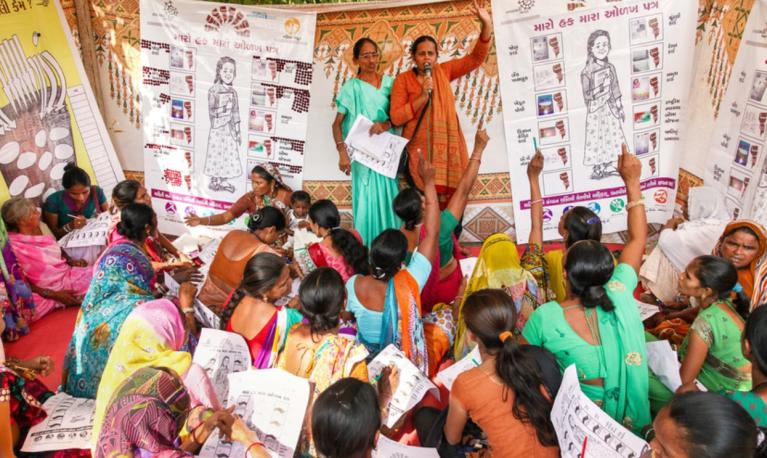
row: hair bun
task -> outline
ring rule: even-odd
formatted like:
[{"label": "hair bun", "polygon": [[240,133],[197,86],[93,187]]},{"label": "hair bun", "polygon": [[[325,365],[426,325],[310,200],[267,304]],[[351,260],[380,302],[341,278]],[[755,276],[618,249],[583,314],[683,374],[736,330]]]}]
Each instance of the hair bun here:
[{"label": "hair bun", "polygon": [[76,163],[74,162],[68,162],[65,166],[63,170],[66,172],[67,171],[69,171],[77,167]]}]

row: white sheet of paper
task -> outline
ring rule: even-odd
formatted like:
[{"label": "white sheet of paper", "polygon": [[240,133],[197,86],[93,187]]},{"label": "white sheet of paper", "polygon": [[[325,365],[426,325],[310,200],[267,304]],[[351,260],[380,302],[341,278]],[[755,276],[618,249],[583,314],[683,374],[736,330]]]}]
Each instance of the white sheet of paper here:
[{"label": "white sheet of paper", "polygon": [[375,357],[368,365],[368,372],[371,381],[377,381],[384,367],[391,365],[396,366],[400,372],[398,386],[389,405],[389,413],[385,423],[387,427],[392,428],[403,414],[413,408],[429,391],[439,398],[439,389],[398,349],[394,345],[390,344]]},{"label": "white sheet of paper", "polygon": [[478,261],[478,257],[470,257],[468,258],[464,258],[459,261],[461,269],[462,275],[465,277],[469,277],[471,276],[476,265]]},{"label": "white sheet of paper", "polygon": [[167,272],[164,276],[164,281],[165,285],[168,289],[168,295],[174,297],[178,297],[180,289],[179,283]]},{"label": "white sheet of paper", "polygon": [[638,458],[650,455],[650,445],[614,420],[583,394],[579,384],[575,365],[571,365],[564,372],[562,383],[553,405],[551,413],[551,419],[556,431],[562,458],[580,458],[584,442],[586,442],[586,452],[584,456],[591,458],[612,458],[618,456],[627,457],[632,456]]},{"label": "white sheet of paper", "polygon": [[81,228],[68,233],[58,241],[60,247],[65,249],[107,245],[107,233],[111,216],[108,212],[102,212],[97,217],[87,220],[86,225]]},{"label": "white sheet of paper", "polygon": [[450,391],[455,380],[461,373],[462,373],[479,366],[481,362],[481,358],[479,348],[475,347],[472,351],[463,358],[454,364],[440,372],[436,375],[435,379],[440,382]]},{"label": "white sheet of paper", "polygon": [[643,321],[657,313],[660,312],[660,308],[656,305],[642,302],[637,300],[636,304],[639,310],[641,320]]},{"label": "white sheet of paper", "polygon": [[42,422],[32,427],[28,433],[22,449],[23,452],[36,453],[50,451],[70,449],[88,449],[91,445],[91,436],[95,410],[95,400],[72,397],[64,393],[57,393],[42,405],[48,416]]},{"label": "white sheet of paper", "polygon": [[673,350],[668,340],[659,340],[661,341],[649,342],[646,343],[648,366],[667,388],[674,392],[682,383],[680,376],[680,364],[678,360],[677,352]]},{"label": "white sheet of paper", "polygon": [[[259,440],[264,443],[272,457],[292,458],[299,440],[307,407],[310,399],[310,385],[308,380],[293,375],[281,369],[265,369],[236,373],[229,376],[229,392],[226,405],[236,405],[234,413],[243,418],[251,429],[257,432]],[[219,434],[211,434],[199,454],[199,458],[216,458],[222,456],[240,457],[245,455],[245,446],[239,443],[233,443],[219,439]]]},{"label": "white sheet of paper", "polygon": [[194,303],[194,314],[196,319],[201,325],[204,328],[220,329],[220,318],[208,307],[199,300],[195,298]]},{"label": "white sheet of paper", "polygon": [[380,434],[371,458],[401,458],[405,457],[410,458],[440,458],[436,448],[431,448],[408,446],[394,441]]},{"label": "white sheet of paper", "polygon": [[369,131],[373,124],[369,119],[359,114],[347,135],[345,142],[349,150],[352,159],[389,178],[396,178],[397,171],[402,153],[408,142],[405,138],[386,132],[370,136]]},{"label": "white sheet of paper", "polygon": [[280,306],[284,306],[288,304],[291,300],[298,296],[301,282],[301,278],[294,278],[291,284],[291,290],[284,296],[276,301],[275,300],[275,305]]},{"label": "white sheet of paper", "polygon": [[201,331],[200,339],[194,353],[193,362],[204,368],[207,373],[219,401],[223,404],[227,398],[229,387],[227,378],[230,374],[245,371],[252,366],[249,349],[246,342],[242,336],[238,334],[204,327]]}]

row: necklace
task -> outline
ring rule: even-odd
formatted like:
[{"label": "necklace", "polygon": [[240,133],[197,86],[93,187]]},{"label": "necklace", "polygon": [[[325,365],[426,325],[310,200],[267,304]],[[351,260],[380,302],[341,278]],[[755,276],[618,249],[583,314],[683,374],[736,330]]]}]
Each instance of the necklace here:
[{"label": "necklace", "polygon": [[598,327],[598,322],[596,322],[597,317],[594,309],[584,307],[582,304],[575,304],[563,308],[564,311],[575,309],[582,309],[584,313],[584,317],[590,334],[595,345],[601,345],[601,339]]}]

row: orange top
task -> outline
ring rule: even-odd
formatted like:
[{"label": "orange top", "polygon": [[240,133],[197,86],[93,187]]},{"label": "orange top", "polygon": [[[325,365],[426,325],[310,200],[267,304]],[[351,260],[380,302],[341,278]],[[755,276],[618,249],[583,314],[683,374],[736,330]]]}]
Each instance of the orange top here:
[{"label": "orange top", "polygon": [[411,139],[407,149],[411,152],[409,158],[409,169],[417,186],[423,189],[423,184],[417,173],[417,159],[415,151],[420,148],[424,157],[429,158],[436,169],[436,183],[441,205],[444,205],[455,190],[468,163],[468,154],[465,140],[461,131],[455,107],[455,99],[449,82],[461,77],[480,66],[487,56],[492,41],[478,39],[471,53],[461,58],[442,63],[438,63],[433,66],[433,93],[429,111],[424,117],[415,138],[411,138],[423,108],[414,112],[412,102],[422,93],[422,86],[418,81],[415,71],[404,71],[396,77],[391,91],[390,119],[395,126],[404,126],[402,136]]},{"label": "orange top", "polygon": [[502,384],[492,379],[479,368],[474,368],[463,373],[457,377],[452,387],[451,396],[458,400],[466,410],[473,421],[486,433],[492,453],[493,458],[523,457],[528,458],[550,458],[559,457],[559,449],[555,447],[546,447],[540,444],[537,438],[535,429],[530,423],[524,423],[513,416],[512,410],[514,398],[514,392]]}]

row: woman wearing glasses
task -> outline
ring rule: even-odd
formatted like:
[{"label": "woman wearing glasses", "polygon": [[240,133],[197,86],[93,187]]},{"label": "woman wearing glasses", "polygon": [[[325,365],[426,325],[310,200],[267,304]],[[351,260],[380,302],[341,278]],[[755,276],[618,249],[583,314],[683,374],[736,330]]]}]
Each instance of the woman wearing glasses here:
[{"label": "woman wearing glasses", "polygon": [[358,115],[363,115],[374,123],[370,130],[371,135],[382,133],[391,129],[392,125],[389,119],[389,100],[394,78],[378,72],[380,53],[377,44],[369,38],[360,38],[353,47],[353,63],[359,67],[356,77],[349,80],[343,85],[336,99],[338,113],[332,125],[333,136],[339,156],[339,169],[347,175],[351,174],[352,182],[352,204],[354,227],[360,234],[365,244],[369,245],[376,236],[386,229],[398,228],[401,223],[393,211],[391,203],[399,192],[397,180],[380,174],[357,162],[351,160],[344,139],[354,123]]}]

